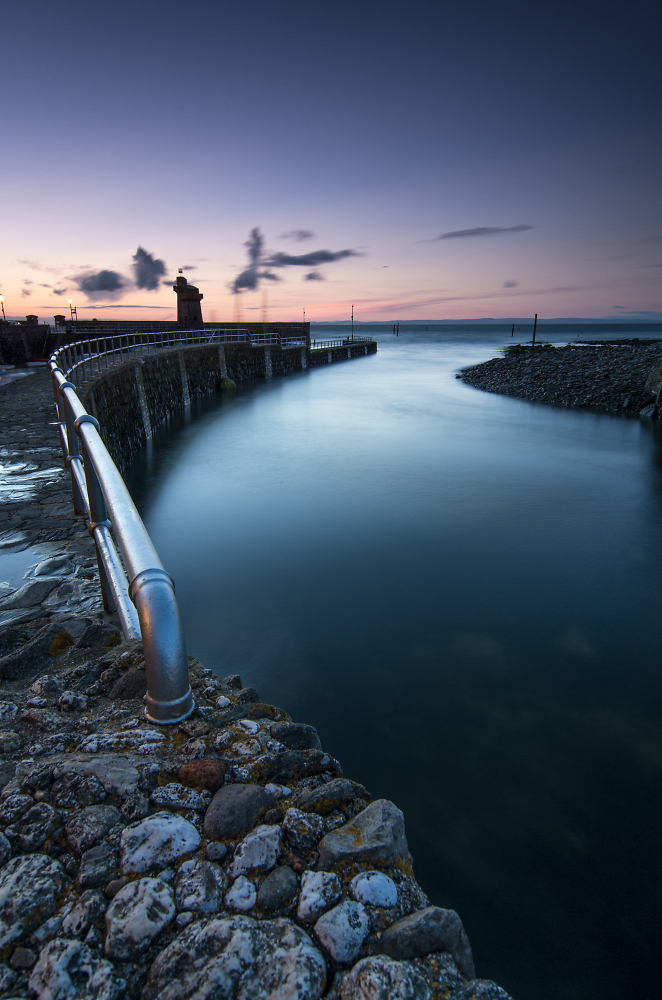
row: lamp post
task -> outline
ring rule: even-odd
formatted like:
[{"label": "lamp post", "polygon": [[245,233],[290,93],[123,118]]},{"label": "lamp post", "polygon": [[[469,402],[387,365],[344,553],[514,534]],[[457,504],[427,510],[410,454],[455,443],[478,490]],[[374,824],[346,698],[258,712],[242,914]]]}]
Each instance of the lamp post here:
[{"label": "lamp post", "polygon": [[5,310],[4,305],[4,298],[2,294],[0,294],[0,304],[2,308],[3,323],[4,322],[6,322]]},{"label": "lamp post", "polygon": [[77,321],[77,309],[72,304],[72,299],[68,297],[68,302],[70,310],[71,318],[72,322],[74,319],[74,317]]}]

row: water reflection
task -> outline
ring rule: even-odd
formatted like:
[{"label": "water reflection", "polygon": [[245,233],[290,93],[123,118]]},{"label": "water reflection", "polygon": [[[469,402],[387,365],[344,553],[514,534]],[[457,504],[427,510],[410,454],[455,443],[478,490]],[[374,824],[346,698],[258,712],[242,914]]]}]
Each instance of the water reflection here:
[{"label": "water reflection", "polygon": [[379,355],[240,389],[233,400],[207,401],[153,444],[149,474],[136,462],[131,487],[166,566],[175,578],[190,651],[221,673],[235,672],[298,719],[316,724],[326,748],[341,759],[348,774],[402,806],[419,878],[435,902],[459,909],[474,945],[479,974],[495,978],[521,1000],[606,1000],[658,997],[659,969],[653,935],[659,922],[660,794],[662,752],[659,736],[660,456],[658,436],[637,421],[555,409],[479,392],[454,380],[456,368],[495,355],[498,344],[482,335],[401,337],[381,340]]}]

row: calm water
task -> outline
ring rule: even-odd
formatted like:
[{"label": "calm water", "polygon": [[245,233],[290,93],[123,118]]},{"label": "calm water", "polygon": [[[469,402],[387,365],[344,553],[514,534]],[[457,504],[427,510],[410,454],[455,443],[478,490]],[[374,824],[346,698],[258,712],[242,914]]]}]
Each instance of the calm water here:
[{"label": "calm water", "polygon": [[551,408],[479,392],[454,379],[457,368],[495,356],[502,341],[498,334],[380,335],[379,354],[240,389],[234,398],[212,399],[172,426],[135,465],[129,483],[164,563],[175,579],[190,652],[221,674],[237,672],[263,696],[319,729],[325,748],[341,760],[347,774],[403,808],[418,878],[435,903],[459,910],[472,941],[479,975],[497,980],[519,1000],[658,1000],[660,994],[661,860],[660,617],[662,546],[662,477],[659,439],[638,421]]}]

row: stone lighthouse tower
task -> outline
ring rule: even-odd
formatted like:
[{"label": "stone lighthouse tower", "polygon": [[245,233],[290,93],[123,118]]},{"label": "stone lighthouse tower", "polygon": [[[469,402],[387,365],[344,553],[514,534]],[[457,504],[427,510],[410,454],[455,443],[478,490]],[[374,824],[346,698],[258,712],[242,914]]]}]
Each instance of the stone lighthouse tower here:
[{"label": "stone lighthouse tower", "polygon": [[180,272],[172,289],[177,293],[177,320],[180,326],[190,328],[199,328],[203,327],[202,313],[200,303],[203,297],[196,286],[188,284],[186,279]]}]

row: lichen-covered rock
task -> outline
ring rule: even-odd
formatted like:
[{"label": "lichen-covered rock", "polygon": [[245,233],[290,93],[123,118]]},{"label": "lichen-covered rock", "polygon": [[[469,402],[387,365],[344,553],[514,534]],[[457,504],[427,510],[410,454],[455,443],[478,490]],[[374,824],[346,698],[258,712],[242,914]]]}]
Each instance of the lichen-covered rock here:
[{"label": "lichen-covered rock", "polygon": [[259,872],[266,872],[275,866],[280,851],[281,839],[281,828],[277,826],[261,825],[246,837],[239,846],[235,854],[230,874],[234,877],[254,869]]},{"label": "lichen-covered rock", "polygon": [[175,880],[175,894],[177,910],[210,913],[216,912],[220,909],[223,899],[223,893],[227,885],[227,877],[219,866],[208,861],[190,861],[182,864]]},{"label": "lichen-covered rock", "polygon": [[59,862],[42,854],[36,854],[14,858],[0,870],[0,949],[30,933],[54,913],[60,895],[69,880],[64,870]]},{"label": "lichen-covered rock", "polygon": [[324,871],[305,871],[303,874],[297,912],[298,919],[305,923],[315,923],[320,916],[332,906],[339,901],[342,895],[340,884],[336,874]]},{"label": "lichen-covered rock", "polygon": [[379,956],[363,958],[343,977],[338,993],[339,1000],[429,1000],[429,989],[424,979],[409,963],[395,961]]},{"label": "lichen-covered rock", "polygon": [[296,808],[290,808],[286,811],[282,828],[288,844],[295,849],[304,850],[312,848],[317,842],[322,832],[323,826],[323,819],[315,813],[308,813]]},{"label": "lichen-covered rock", "polygon": [[224,761],[207,758],[203,758],[187,762],[180,767],[178,774],[179,780],[186,786],[192,788],[203,788],[214,792],[223,786],[228,766]]},{"label": "lichen-covered rock", "polygon": [[90,927],[104,916],[107,905],[107,901],[101,892],[90,888],[82,894],[62,922],[62,933],[64,937],[81,937],[88,931]]},{"label": "lichen-covered rock", "polygon": [[318,939],[334,960],[340,963],[346,963],[354,960],[370,930],[370,920],[364,906],[352,900],[347,900],[320,916],[315,925],[314,931]]},{"label": "lichen-covered rock", "polygon": [[110,844],[102,843],[86,852],[82,855],[76,883],[80,889],[97,886],[105,886],[115,873],[118,866],[118,853]]},{"label": "lichen-covered rock", "polygon": [[321,742],[316,729],[309,724],[281,722],[273,724],[270,728],[271,736],[290,750],[321,750]]},{"label": "lichen-covered rock", "polygon": [[155,960],[151,967],[143,994],[143,1000],[217,1000],[234,998],[250,1000],[319,1000],[326,984],[325,961],[305,931],[285,919],[257,921],[249,917],[237,916],[192,925],[175,939]]},{"label": "lichen-covered rock", "polygon": [[8,861],[11,856],[11,845],[9,841],[3,833],[0,833],[0,868]]},{"label": "lichen-covered rock", "polygon": [[253,828],[268,810],[277,804],[277,799],[268,793],[260,785],[246,785],[241,784],[225,786],[217,791],[205,815],[204,824],[204,833],[209,840],[220,840],[226,838],[235,839]]},{"label": "lichen-covered rock", "polygon": [[19,794],[14,794],[6,797],[0,807],[0,825],[12,824],[28,811],[35,803],[33,797],[29,795]]},{"label": "lichen-covered rock", "polygon": [[70,690],[64,690],[57,701],[57,708],[61,711],[71,712],[80,711],[85,711],[88,706],[89,700],[87,696]]},{"label": "lichen-covered rock", "polygon": [[75,772],[69,772],[56,779],[53,784],[51,791],[51,800],[56,807],[64,809],[82,808],[103,803],[106,798],[106,793],[102,784],[94,774],[83,774]]},{"label": "lichen-covered rock", "polygon": [[122,821],[122,816],[118,809],[113,806],[101,804],[86,807],[73,815],[67,823],[65,829],[68,846],[78,857],[97,844],[116,825]]},{"label": "lichen-covered rock", "polygon": [[344,778],[337,778],[306,793],[299,797],[297,804],[298,808],[307,812],[314,812],[321,815],[325,815],[345,803],[350,802],[357,798],[369,802],[371,797],[364,786]]},{"label": "lichen-covered rock", "polygon": [[388,864],[408,856],[408,851],[404,828],[404,818],[402,812],[390,800],[380,799],[371,804],[344,826],[325,835],[319,846],[319,865],[323,868],[330,868],[347,860],[362,861],[377,864]]},{"label": "lichen-covered rock", "polygon": [[349,889],[350,893],[355,900],[366,905],[389,908],[396,906],[398,899],[398,894],[396,886],[392,879],[383,873],[375,871],[361,873],[351,880]]},{"label": "lichen-covered rock", "polygon": [[296,876],[292,870],[285,865],[280,865],[269,873],[260,887],[257,894],[257,902],[259,907],[264,910],[280,910],[292,903],[299,887]]},{"label": "lichen-covered rock", "polygon": [[116,959],[129,959],[139,954],[147,948],[151,942],[175,917],[175,906],[172,889],[164,882],[158,879],[146,877],[127,884],[115,896],[106,912],[107,935],[104,948],[107,956]]},{"label": "lichen-covered rock", "polygon": [[257,896],[255,885],[241,874],[234,882],[231,888],[225,896],[225,904],[230,910],[243,913],[253,908],[256,902]]},{"label": "lichen-covered rock", "polygon": [[47,802],[41,802],[34,805],[14,824],[5,828],[5,834],[12,844],[17,844],[23,852],[33,852],[38,850],[52,834],[61,827],[61,817]]},{"label": "lichen-covered rock", "polygon": [[379,951],[397,959],[410,959],[439,951],[449,952],[453,957],[460,973],[468,979],[474,978],[475,970],[470,945],[460,918],[455,911],[431,906],[402,918],[394,923],[383,932],[379,945]]},{"label": "lichen-covered rock", "polygon": [[42,950],[29,980],[30,990],[41,1000],[117,1000],[124,991],[125,981],[116,976],[111,963],[98,957],[87,945],[76,940],[56,938]]},{"label": "lichen-covered rock", "polygon": [[125,828],[122,832],[121,843],[122,868],[125,873],[135,873],[140,874],[154,868],[161,870],[184,855],[196,849],[200,842],[200,836],[194,825],[178,815],[166,812],[159,812]]},{"label": "lichen-covered rock", "polygon": [[298,780],[313,775],[329,773],[337,777],[342,777],[342,767],[338,761],[320,750],[309,750],[307,751],[286,751],[262,755],[254,761],[242,765],[243,771],[243,776],[241,780],[254,782]]},{"label": "lichen-covered rock", "polygon": [[191,809],[198,812],[204,812],[209,804],[211,797],[209,792],[199,792],[176,783],[170,783],[155,789],[151,792],[150,799],[153,804],[163,809]]}]

